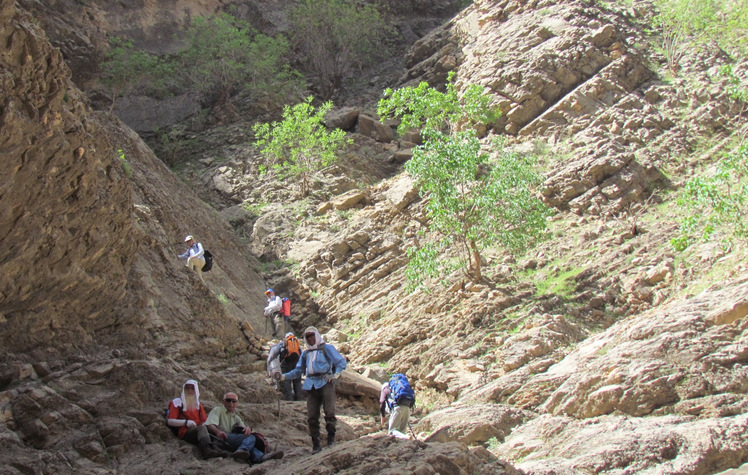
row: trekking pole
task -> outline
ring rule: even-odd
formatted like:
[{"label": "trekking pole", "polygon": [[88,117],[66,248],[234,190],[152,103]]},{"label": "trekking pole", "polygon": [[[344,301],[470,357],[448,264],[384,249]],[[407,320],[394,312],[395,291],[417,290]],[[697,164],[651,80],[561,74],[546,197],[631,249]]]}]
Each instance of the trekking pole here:
[{"label": "trekking pole", "polygon": [[420,442],[416,435],[415,434],[410,423],[411,422],[408,422],[408,426],[415,440]]}]

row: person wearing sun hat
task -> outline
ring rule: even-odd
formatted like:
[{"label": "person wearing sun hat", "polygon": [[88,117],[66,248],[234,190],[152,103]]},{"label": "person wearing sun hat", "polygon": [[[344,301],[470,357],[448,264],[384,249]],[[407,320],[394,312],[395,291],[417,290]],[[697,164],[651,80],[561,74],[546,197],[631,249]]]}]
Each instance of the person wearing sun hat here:
[{"label": "person wearing sun hat", "polygon": [[186,266],[196,271],[200,279],[204,282],[202,274],[202,270],[205,264],[204,249],[201,243],[195,241],[192,235],[187,235],[183,241],[189,246],[186,252],[177,256],[181,259],[186,260]]},{"label": "person wearing sun hat", "polygon": [[265,292],[267,299],[267,304],[263,311],[266,318],[270,319],[271,323],[272,323],[273,337],[280,339],[284,331],[283,323],[284,323],[283,317],[281,312],[282,308],[282,299],[278,296],[277,296],[272,288],[268,288]]},{"label": "person wearing sun hat", "polygon": [[345,358],[337,351],[333,345],[325,343],[317,328],[312,326],[307,328],[304,333],[304,338],[306,346],[296,366],[292,371],[285,373],[278,371],[273,374],[274,378],[280,381],[297,378],[303,374],[307,375],[301,388],[307,394],[307,404],[308,426],[313,445],[312,454],[321,452],[320,437],[320,410],[324,406],[325,416],[325,426],[327,433],[327,447],[335,445],[336,426],[335,403],[336,396],[335,383],[347,365]]}]

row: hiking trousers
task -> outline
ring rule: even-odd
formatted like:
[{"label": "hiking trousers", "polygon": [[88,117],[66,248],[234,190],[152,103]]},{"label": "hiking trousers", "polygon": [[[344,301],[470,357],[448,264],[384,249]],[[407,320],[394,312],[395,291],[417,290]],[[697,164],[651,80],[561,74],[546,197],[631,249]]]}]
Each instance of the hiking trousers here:
[{"label": "hiking trousers", "polygon": [[205,264],[205,260],[201,258],[197,257],[189,257],[186,266],[196,271],[201,281],[204,283],[204,280],[202,274],[202,270]]},{"label": "hiking trousers", "polygon": [[326,429],[328,438],[335,435],[336,431],[335,400],[336,396],[334,383],[326,383],[323,387],[307,391],[307,408],[309,432],[312,439],[320,439],[320,425],[319,420],[321,407],[324,406]]},{"label": "hiking trousers", "polygon": [[183,440],[193,444],[201,446],[209,444],[211,442],[210,435],[208,431],[207,426],[202,425],[191,428],[188,429],[183,438]]},{"label": "hiking trousers", "polygon": [[394,430],[398,431],[404,434],[407,434],[409,417],[411,410],[410,406],[406,405],[394,405],[391,411],[388,430],[390,433]]},{"label": "hiking trousers", "polygon": [[[285,400],[290,401],[300,401],[303,399],[302,394],[302,386],[301,377],[293,380],[287,379],[281,382],[282,391],[284,395]],[[288,373],[296,367],[296,362],[289,358],[288,358],[280,362],[281,373]],[[297,357],[296,361],[298,361]]]},{"label": "hiking trousers", "polygon": [[287,380],[282,381],[282,389],[284,396],[285,400],[290,401],[301,401],[302,399],[301,386],[302,388],[301,378],[296,379],[292,380],[285,379]]},{"label": "hiking trousers", "polygon": [[229,438],[225,441],[232,451],[242,450],[247,451],[250,455],[250,461],[253,463],[261,463],[264,453],[255,447],[256,443],[256,437],[253,435],[236,434],[230,433],[232,434],[227,434]]}]

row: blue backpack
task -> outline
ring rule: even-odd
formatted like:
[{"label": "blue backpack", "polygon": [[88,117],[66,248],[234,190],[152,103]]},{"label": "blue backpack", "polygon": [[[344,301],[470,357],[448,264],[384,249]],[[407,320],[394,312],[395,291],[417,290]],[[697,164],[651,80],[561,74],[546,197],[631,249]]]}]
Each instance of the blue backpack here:
[{"label": "blue backpack", "polygon": [[407,378],[404,374],[396,373],[389,379],[390,393],[390,400],[397,405],[406,405],[412,408],[415,404],[415,394],[409,383]]}]

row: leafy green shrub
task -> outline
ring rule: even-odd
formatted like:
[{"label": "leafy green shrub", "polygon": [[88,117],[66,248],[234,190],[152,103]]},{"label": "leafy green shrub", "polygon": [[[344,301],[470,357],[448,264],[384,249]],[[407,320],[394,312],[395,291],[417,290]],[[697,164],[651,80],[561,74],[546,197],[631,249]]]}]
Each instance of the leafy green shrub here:
[{"label": "leafy green shrub", "polygon": [[111,88],[113,101],[119,95],[130,92],[138,88],[149,94],[162,93],[170,88],[178,88],[217,98],[217,104],[229,103],[231,95],[239,89],[260,96],[270,96],[274,101],[290,91],[301,89],[298,74],[289,68],[287,56],[289,49],[288,40],[281,36],[274,38],[255,33],[247,23],[225,13],[217,16],[197,17],[182,31],[183,48],[167,58],[160,58],[144,51],[134,50],[132,42],[116,38],[112,40],[112,47],[103,65],[105,84]]},{"label": "leafy green shrub", "polygon": [[118,158],[125,174],[128,178],[132,178],[133,177],[133,173],[132,168],[130,164],[127,160],[123,151],[123,150],[120,149],[116,152],[118,152]]},{"label": "leafy green shrub", "polygon": [[375,6],[364,2],[353,2],[346,0],[302,0],[290,11],[291,31],[291,40],[305,71],[312,77],[323,98],[330,98],[346,76],[378,59],[386,56],[385,39],[393,34]]},{"label": "leafy green shrub", "polygon": [[660,29],[662,41],[662,50],[667,60],[669,69],[675,74],[679,68],[679,63],[684,54],[688,51],[708,43],[713,42],[733,56],[745,54],[748,31],[748,2],[727,0],[656,0],[654,4],[658,12],[654,19],[655,26]]},{"label": "leafy green shrub", "polygon": [[296,87],[295,75],[287,66],[288,42],[284,37],[273,38],[260,34],[255,34],[247,23],[225,13],[219,16],[205,17],[196,17],[186,29],[184,33],[187,46],[176,54],[175,59],[184,75],[185,85],[194,91],[205,94],[218,94],[218,104],[229,102],[232,91],[237,87],[255,94],[277,94],[282,88],[291,89]]},{"label": "leafy green shrub", "polygon": [[384,91],[383,98],[378,102],[377,112],[381,119],[396,117],[401,121],[398,127],[398,133],[403,134],[413,129],[421,129],[450,132],[480,125],[489,125],[500,116],[500,112],[492,110],[489,106],[490,97],[484,93],[484,89],[476,84],[471,84],[466,87],[464,94],[460,95],[453,82],[455,74],[451,72],[448,77],[448,81],[443,92],[429,86],[428,82],[422,82],[416,87],[407,87],[395,90],[389,88]]},{"label": "leafy green shrub", "polygon": [[352,142],[345,139],[345,132],[339,129],[328,131],[323,124],[324,117],[332,107],[332,102],[326,102],[317,109],[312,104],[314,98],[310,96],[303,102],[292,107],[287,106],[283,109],[283,121],[255,125],[254,129],[257,139],[255,143],[269,160],[270,164],[281,176],[288,177],[299,183],[299,190],[302,196],[307,196],[310,188],[310,181],[313,173],[333,163],[337,158],[337,152],[342,145]]},{"label": "leafy green shrub", "polygon": [[745,180],[748,176],[748,145],[743,144],[717,163],[713,174],[706,176],[698,176],[688,181],[684,187],[683,194],[677,201],[678,205],[684,208],[688,215],[681,221],[679,235],[670,240],[676,251],[682,251],[698,240],[708,241],[717,230],[724,230],[724,241],[728,242],[733,238],[748,238],[748,223],[745,216],[748,202],[748,184]]},{"label": "leafy green shrub", "polygon": [[102,83],[110,89],[112,102],[111,106],[113,110],[117,97],[136,91],[141,91],[146,94],[164,94],[168,87],[167,79],[173,75],[173,67],[169,62],[147,52],[134,49],[133,41],[114,37],[110,39],[110,49],[101,65],[103,74]]}]

